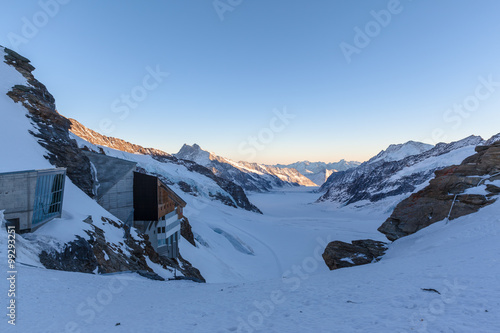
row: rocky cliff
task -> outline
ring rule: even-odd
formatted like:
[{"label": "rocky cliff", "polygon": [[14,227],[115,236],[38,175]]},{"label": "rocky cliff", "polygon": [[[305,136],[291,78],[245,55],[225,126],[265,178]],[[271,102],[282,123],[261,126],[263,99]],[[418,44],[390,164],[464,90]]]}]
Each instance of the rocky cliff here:
[{"label": "rocky cliff", "polygon": [[483,207],[489,205],[495,201],[500,193],[500,141],[492,140],[493,144],[478,146],[476,150],[476,154],[467,158],[459,165],[451,166],[435,172],[435,177],[428,186],[399,203],[392,214],[378,230],[386,235],[389,240],[395,240],[401,237],[411,234],[436,222],[441,221],[449,217],[450,220],[476,212]]},{"label": "rocky cliff", "polygon": [[30,133],[38,138],[38,142],[47,150],[48,154],[46,157],[52,165],[59,167],[66,167],[68,177],[83,191],[89,196],[93,196],[93,184],[90,167],[90,162],[78,147],[75,141],[70,138],[69,134],[70,122],[56,111],[55,99],[48,91],[46,87],[35,78],[32,73],[35,69],[26,58],[9,49],[5,48],[5,63],[12,66],[27,79],[28,85],[16,85],[6,94],[17,103],[21,103],[28,111],[28,116],[34,123],[37,130]]},{"label": "rocky cliff", "polygon": [[110,137],[101,134],[86,127],[76,120],[74,119],[68,119],[70,126],[69,130],[74,134],[83,139],[96,145],[104,146],[122,151],[137,154],[157,156],[169,156],[171,155],[159,149],[151,148],[145,148],[139,145],[134,144],[118,138]]}]

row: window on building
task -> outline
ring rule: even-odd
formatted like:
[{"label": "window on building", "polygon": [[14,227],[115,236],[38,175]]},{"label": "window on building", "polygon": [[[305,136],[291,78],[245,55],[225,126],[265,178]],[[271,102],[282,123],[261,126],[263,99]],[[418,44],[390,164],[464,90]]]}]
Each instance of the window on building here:
[{"label": "window on building", "polygon": [[161,229],[161,227],[158,227],[157,230],[158,234],[162,232]]},{"label": "window on building", "polygon": [[37,178],[33,216],[32,223],[33,226],[44,222],[61,214],[62,208],[63,195],[65,176],[63,173],[55,173],[51,174],[43,175]]},{"label": "window on building", "polygon": [[165,233],[166,232],[165,227],[162,227],[162,233]]}]

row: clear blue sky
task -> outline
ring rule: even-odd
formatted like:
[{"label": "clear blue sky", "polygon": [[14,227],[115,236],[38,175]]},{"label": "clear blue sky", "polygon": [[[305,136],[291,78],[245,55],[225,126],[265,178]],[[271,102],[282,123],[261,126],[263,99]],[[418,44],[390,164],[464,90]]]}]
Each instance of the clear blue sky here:
[{"label": "clear blue sky", "polygon": [[[63,115],[77,119],[90,128],[100,131],[104,120],[106,133],[141,145],[155,147],[174,153],[185,143],[197,143],[206,149],[236,160],[247,159],[267,163],[286,163],[301,160],[366,160],[390,144],[414,140],[433,143],[433,131],[442,132],[435,138],[450,142],[472,134],[488,137],[500,131],[500,86],[484,87],[478,77],[500,81],[500,2],[496,0],[470,1],[401,0],[398,7],[392,1],[308,0],[243,0],[220,16],[210,0],[126,1],[60,1],[64,3],[51,18],[37,1],[3,1],[0,16],[0,45],[12,47],[13,35],[26,38],[16,42],[20,53],[30,58],[37,69],[35,74],[56,97],[58,109]],[[355,46],[356,27],[371,33],[369,46],[358,40],[358,47],[349,64],[341,48],[343,42]],[[145,99],[139,94],[149,66],[152,70],[158,67],[161,71],[171,73],[157,87],[154,81],[146,80],[149,90]],[[390,21],[376,24],[370,11],[392,10]],[[296,116],[285,125],[274,119],[273,110],[284,110]],[[122,95],[131,93],[134,88],[139,101],[133,109],[120,101]],[[466,103],[471,111],[453,111],[453,105]],[[27,22],[40,26],[35,33],[26,28]],[[249,136],[257,137],[257,143],[250,141]],[[221,4],[239,1],[220,0]],[[49,4],[57,0],[41,0]]]}]

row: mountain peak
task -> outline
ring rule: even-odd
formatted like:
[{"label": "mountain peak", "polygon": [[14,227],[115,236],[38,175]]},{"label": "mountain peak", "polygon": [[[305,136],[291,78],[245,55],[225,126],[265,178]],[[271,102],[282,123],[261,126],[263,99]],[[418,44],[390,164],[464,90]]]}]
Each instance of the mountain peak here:
[{"label": "mountain peak", "polygon": [[183,145],[179,151],[179,152],[183,150],[204,150],[196,143],[192,144],[194,145],[185,144]]},{"label": "mountain peak", "polygon": [[173,155],[177,158],[180,159],[193,161],[201,165],[206,166],[210,163],[212,158],[211,153],[202,149],[198,144],[194,143],[193,145],[184,144],[177,154]]},{"label": "mountain peak", "polygon": [[500,141],[500,133],[499,133],[495,135],[488,140],[486,141],[485,145],[492,145],[492,144],[497,142]]},{"label": "mountain peak", "polygon": [[434,146],[432,145],[414,141],[409,141],[402,144],[391,144],[387,149],[382,151],[374,157],[369,160],[368,163],[373,163],[382,161],[387,162],[400,160],[408,156],[420,154],[433,148]]}]

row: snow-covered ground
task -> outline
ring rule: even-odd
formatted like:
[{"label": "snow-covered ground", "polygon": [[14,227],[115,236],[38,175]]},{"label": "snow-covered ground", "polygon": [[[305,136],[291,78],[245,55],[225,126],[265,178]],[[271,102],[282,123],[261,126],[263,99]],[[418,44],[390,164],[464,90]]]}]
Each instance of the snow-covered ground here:
[{"label": "snow-covered ground", "polygon": [[[269,219],[250,223],[252,215],[248,215],[248,222],[236,226],[250,234],[243,241],[257,253],[268,251],[269,257],[274,252],[284,271],[284,278],[278,277],[278,270],[269,272],[277,275],[256,281],[199,284],[188,282],[154,282],[132,274],[122,274],[106,276],[61,272],[22,266],[18,266],[18,322],[16,327],[9,327],[4,318],[0,331],[38,332],[389,332],[498,332],[500,327],[500,229],[499,202],[485,208],[478,213],[446,223],[438,223],[393,243],[385,257],[379,263],[327,272],[321,257],[322,247],[305,249],[309,246],[295,244],[302,249],[285,256],[281,247],[291,249],[298,238],[295,234],[302,231],[302,241],[307,244],[316,237],[335,233],[334,238],[359,238],[366,230],[366,221],[352,220],[358,212],[353,211],[329,222],[320,216],[301,222],[295,218],[298,213],[307,210],[306,192],[284,193],[280,206],[264,205],[265,195],[253,197],[269,215]],[[5,229],[0,236],[1,269],[6,272]],[[229,215],[218,222],[207,221],[207,225],[222,226],[227,222],[227,233],[237,224]],[[263,261],[261,270],[271,269],[271,262],[266,268]],[[5,278],[0,288],[8,290]],[[214,247],[231,246],[227,244],[210,244]],[[273,193],[269,199],[281,194]],[[281,233],[287,228],[293,231]]]},{"label": "snow-covered ground", "polygon": [[[198,198],[184,196],[188,204],[184,212],[191,222],[198,244],[198,248],[193,247],[185,241],[181,242],[181,252],[195,267],[199,268],[208,282],[224,282],[251,281],[278,278],[293,265],[301,262],[303,258],[309,256],[320,246],[323,251],[329,241],[336,240],[346,241],[369,238],[383,240],[383,235],[376,230],[390,214],[374,211],[346,208],[341,210],[332,208],[330,204],[312,204],[318,195],[309,189],[302,187],[262,194],[251,194],[248,199],[263,211],[262,215],[228,207],[212,201],[202,201]],[[327,265],[318,267],[317,273],[323,273],[328,271]]]}]

